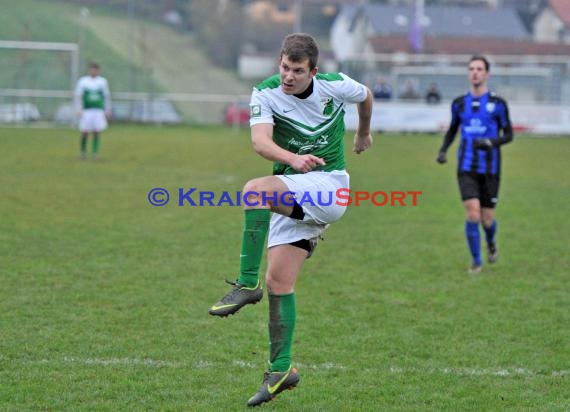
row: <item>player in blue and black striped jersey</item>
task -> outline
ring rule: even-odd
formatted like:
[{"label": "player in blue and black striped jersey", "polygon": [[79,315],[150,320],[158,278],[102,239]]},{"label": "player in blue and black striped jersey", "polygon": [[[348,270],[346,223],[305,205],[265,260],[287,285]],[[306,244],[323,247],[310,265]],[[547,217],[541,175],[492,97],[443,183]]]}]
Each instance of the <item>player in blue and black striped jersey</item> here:
[{"label": "player in blue and black striped jersey", "polygon": [[506,101],[488,90],[487,84],[491,65],[484,56],[474,56],[470,59],[468,76],[470,84],[470,92],[455,99],[451,106],[452,117],[450,125],[438,154],[437,162],[442,164],[447,162],[446,153],[459,129],[461,129],[461,138],[457,154],[458,164],[457,172],[460,192],[466,213],[465,231],[468,245],[472,256],[472,263],[469,269],[470,274],[480,272],[482,267],[479,227],[481,221],[486,236],[488,256],[488,262],[493,263],[499,258],[495,238],[497,223],[495,219],[495,207],[498,201],[501,163],[500,146],[513,140],[513,132]]}]

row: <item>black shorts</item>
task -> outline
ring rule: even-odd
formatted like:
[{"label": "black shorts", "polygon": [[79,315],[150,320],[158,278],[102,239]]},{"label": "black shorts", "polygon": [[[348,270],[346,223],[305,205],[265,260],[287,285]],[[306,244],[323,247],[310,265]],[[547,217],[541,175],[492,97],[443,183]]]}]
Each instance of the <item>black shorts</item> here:
[{"label": "black shorts", "polygon": [[481,174],[469,172],[458,172],[458,180],[461,197],[463,201],[474,198],[479,199],[482,207],[489,208],[495,208],[498,201],[498,196],[500,180],[499,175],[487,174]]}]

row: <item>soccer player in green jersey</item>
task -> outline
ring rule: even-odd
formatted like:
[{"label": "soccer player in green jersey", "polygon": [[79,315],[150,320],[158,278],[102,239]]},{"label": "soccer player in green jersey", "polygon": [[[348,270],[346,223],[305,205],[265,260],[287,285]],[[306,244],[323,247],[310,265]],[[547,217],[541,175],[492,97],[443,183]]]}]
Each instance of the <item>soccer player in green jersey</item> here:
[{"label": "soccer player in green jersey", "polygon": [[100,71],[100,67],[97,63],[91,62],[88,68],[88,75],[82,77],[77,81],[74,97],[75,108],[79,121],[79,128],[81,133],[80,146],[80,158],[86,159],[88,138],[89,133],[93,134],[92,147],[92,155],[94,159],[97,158],[100,135],[108,126],[107,120],[111,118],[111,103],[109,87],[106,79],[99,75]]},{"label": "soccer player in green jersey", "polygon": [[[345,169],[344,146],[344,109],[347,104],[357,104],[359,121],[354,141],[353,151],[358,154],[369,148],[373,143],[370,127],[373,99],[369,89],[342,73],[318,73],[317,65],[319,50],[316,42],[309,34],[298,33],[289,35],[284,39],[279,60],[279,73],[259,83],[253,90],[250,105],[250,123],[253,148],[262,157],[273,162],[273,175],[250,180],[244,185],[243,194],[251,193],[244,200],[245,213],[239,276],[229,292],[210,308],[209,314],[222,317],[235,313],[244,305],[257,303],[263,295],[259,274],[259,269],[267,235],[267,270],[265,278],[269,302],[269,370],[265,373],[262,386],[246,403],[251,407],[271,400],[281,391],[295,387],[299,381],[297,370],[291,366],[292,343],[296,317],[295,283],[304,262],[313,252],[317,242],[329,224],[341,218],[347,208],[334,202],[324,205],[316,199],[327,199],[339,189],[349,187],[349,176]],[[311,198],[313,203],[299,200]]]}]

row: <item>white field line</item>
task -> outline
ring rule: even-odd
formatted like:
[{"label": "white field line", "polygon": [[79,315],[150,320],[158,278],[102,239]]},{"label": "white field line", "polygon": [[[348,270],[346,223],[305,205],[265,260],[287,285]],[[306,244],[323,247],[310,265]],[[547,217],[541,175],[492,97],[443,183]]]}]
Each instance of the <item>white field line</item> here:
[{"label": "white field line", "polygon": [[570,371],[566,370],[551,371],[540,372],[531,370],[524,368],[483,368],[453,367],[435,368],[397,367],[390,367],[389,369],[391,373],[398,374],[422,374],[426,375],[441,374],[460,376],[499,376],[503,377],[520,376],[537,376],[541,375],[548,376],[564,376],[568,375]]},{"label": "white field line", "polygon": [[165,367],[174,368],[183,367],[184,363],[176,362],[144,358],[143,359],[137,358],[110,358],[106,359],[96,358],[87,358],[67,357],[63,357],[63,363],[74,363],[87,365],[106,366],[122,365],[131,366],[138,366],[157,367],[161,368]]},{"label": "white field line", "polygon": [[[391,366],[387,368],[381,367],[377,369],[367,368],[358,369],[366,372],[371,371],[405,375],[409,374],[430,375],[438,374],[460,376],[493,376],[502,377],[531,376],[543,376],[564,377],[570,374],[570,370],[538,371],[518,367],[506,368],[485,368],[451,367],[428,368]],[[26,363],[60,364],[64,363],[97,366],[135,366],[157,368],[181,368],[192,367],[196,369],[210,369],[227,367],[227,363],[216,361],[201,360],[191,363],[144,358],[95,358],[65,357],[61,359],[46,359],[39,361],[27,361]],[[295,366],[301,369],[322,370],[348,370],[352,369],[340,364],[333,363],[313,364],[295,363]],[[253,369],[260,366],[258,362],[234,360],[230,363],[233,367]],[[7,361],[4,356],[0,360]]]}]

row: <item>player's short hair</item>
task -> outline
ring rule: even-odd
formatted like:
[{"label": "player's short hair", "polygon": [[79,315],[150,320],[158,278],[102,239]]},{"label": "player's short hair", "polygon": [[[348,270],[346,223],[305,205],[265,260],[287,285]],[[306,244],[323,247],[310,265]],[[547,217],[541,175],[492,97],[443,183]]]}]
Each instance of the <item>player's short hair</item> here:
[{"label": "player's short hair", "polygon": [[88,64],[88,68],[91,69],[91,68],[96,69],[100,69],[100,67],[98,63],[94,62],[91,62]]},{"label": "player's short hair", "polygon": [[295,33],[286,36],[283,42],[280,57],[287,56],[292,62],[301,62],[308,58],[310,71],[317,66],[319,54],[319,48],[317,42],[311,35],[304,33]]},{"label": "player's short hair", "polygon": [[469,63],[473,62],[474,61],[481,61],[484,63],[485,69],[488,73],[490,70],[490,64],[488,60],[485,56],[481,55],[473,55],[470,60]]}]

